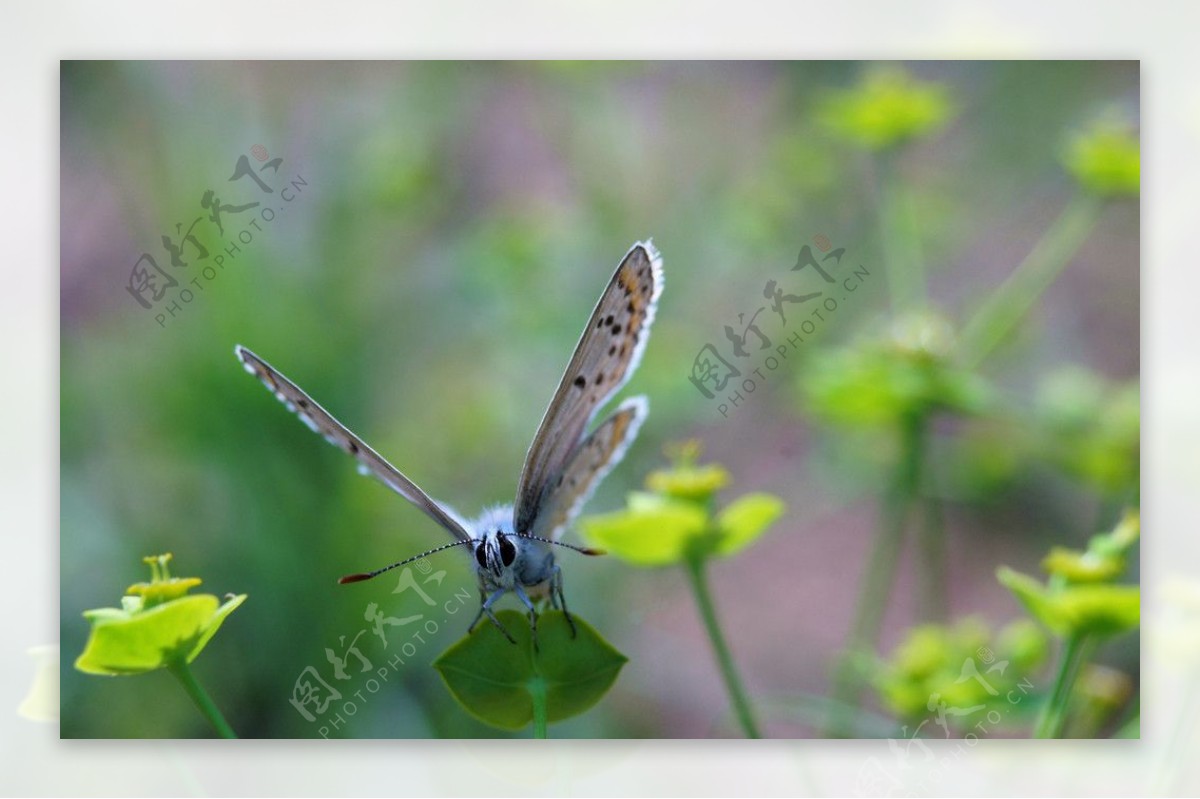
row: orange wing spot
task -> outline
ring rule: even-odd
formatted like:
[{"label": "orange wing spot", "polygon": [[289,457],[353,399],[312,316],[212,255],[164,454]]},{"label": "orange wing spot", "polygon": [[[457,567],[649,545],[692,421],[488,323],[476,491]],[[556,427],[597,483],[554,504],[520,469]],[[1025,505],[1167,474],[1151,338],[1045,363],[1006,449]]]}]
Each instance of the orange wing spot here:
[{"label": "orange wing spot", "polygon": [[626,414],[617,420],[614,426],[614,431],[611,440],[613,442],[623,441],[624,440],[629,423],[633,416],[632,414]]},{"label": "orange wing spot", "polygon": [[644,299],[641,292],[635,275],[631,269],[621,270],[618,276],[618,281],[621,286],[629,297],[629,301],[633,304],[636,309],[640,310],[644,304]]}]

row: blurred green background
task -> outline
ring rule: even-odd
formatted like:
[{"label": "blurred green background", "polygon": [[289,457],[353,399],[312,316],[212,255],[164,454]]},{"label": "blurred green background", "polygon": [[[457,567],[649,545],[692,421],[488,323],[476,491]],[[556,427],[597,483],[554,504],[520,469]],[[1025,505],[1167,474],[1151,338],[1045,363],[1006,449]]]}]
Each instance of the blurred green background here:
[{"label": "blurred green background", "polygon": [[[674,441],[695,437],[735,478],[731,492],[768,491],[785,498],[789,512],[754,549],[713,567],[714,590],[733,649],[770,735],[819,735],[800,698],[823,695],[846,636],[872,536],[885,447],[871,431],[826,425],[805,404],[806,369],[820,353],[881,329],[892,316],[896,263],[921,265],[931,305],[962,321],[1004,281],[1079,190],[1062,164],[1071,134],[1110,114],[1137,123],[1138,69],[1136,62],[975,62],[892,65],[945,94],[944,123],[880,157],[833,126],[821,111],[879,65],[860,63],[62,63],[61,87],[61,732],[64,737],[206,736],[210,732],[166,673],[98,680],[71,668],[89,633],[83,609],[116,605],[125,586],[147,577],[140,557],[171,550],[175,574],[202,576],[206,591],[250,595],[195,664],[198,675],[242,737],[316,737],[322,733],[287,701],[308,666],[332,681],[326,647],[341,653],[363,627],[368,601],[395,618],[423,612],[419,597],[393,593],[394,579],[338,587],[337,576],[380,566],[444,542],[442,531],[296,422],[233,359],[233,344],[245,344],[294,380],[432,495],[473,516],[485,505],[511,501],[525,451],[595,299],[631,242],[651,236],[664,256],[666,287],[644,362],[625,392],[649,394],[652,411],[637,443],[587,507],[591,513],[618,507]],[[978,614],[999,626],[1022,613],[993,575],[1001,562],[1033,573],[1049,545],[1078,546],[1109,523],[1137,480],[1136,384],[1139,362],[1139,219],[1137,202],[1108,203],[1064,272],[985,364],[1006,413],[937,427],[933,447],[946,523],[948,619]],[[569,604],[631,659],[610,695],[589,713],[551,728],[555,737],[700,737],[738,734],[682,573],[561,554]],[[727,418],[687,380],[698,352],[710,342],[730,357],[723,329],[761,306],[767,279],[795,291],[797,252],[823,234],[873,276]],[[474,600],[399,666],[379,692],[367,693],[351,659],[347,694],[364,691],[354,715],[326,734],[338,737],[497,736],[457,707],[428,663],[466,630]],[[265,200],[250,179],[228,180],[255,144],[283,162],[261,178],[277,189],[300,179],[292,195],[210,281],[199,263],[173,268],[160,240],[203,215],[201,241],[215,257],[258,211],[224,214],[224,245],[200,203],[210,188],[228,205]],[[143,251],[194,294],[174,315],[140,306],[125,288]],[[920,618],[907,554],[884,619],[880,650],[887,653]],[[908,258],[899,260],[878,210],[888,186],[904,186]],[[465,556],[449,551],[430,562],[448,575],[429,591],[439,602],[474,582]],[[1128,435],[1087,427],[1133,390],[1132,461]],[[1098,659],[1137,679],[1137,636],[1102,649]],[[408,634],[398,627],[388,649],[368,630],[358,646],[377,669],[395,655]]]}]

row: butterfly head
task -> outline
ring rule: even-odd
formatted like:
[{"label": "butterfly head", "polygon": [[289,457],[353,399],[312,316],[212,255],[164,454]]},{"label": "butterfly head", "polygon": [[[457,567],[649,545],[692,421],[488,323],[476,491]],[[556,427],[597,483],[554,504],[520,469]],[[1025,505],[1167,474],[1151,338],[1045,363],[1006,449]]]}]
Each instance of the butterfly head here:
[{"label": "butterfly head", "polygon": [[518,553],[518,545],[519,539],[510,531],[506,534],[503,529],[496,529],[486,533],[474,546],[474,558],[479,569],[488,572],[497,578],[501,577],[505,570],[510,569],[516,561]]}]

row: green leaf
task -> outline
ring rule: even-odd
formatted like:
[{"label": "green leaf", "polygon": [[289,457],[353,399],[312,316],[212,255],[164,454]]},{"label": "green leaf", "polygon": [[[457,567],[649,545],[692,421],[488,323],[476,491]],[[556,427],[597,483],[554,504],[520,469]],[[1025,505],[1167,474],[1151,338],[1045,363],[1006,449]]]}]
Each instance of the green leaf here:
[{"label": "green leaf", "polygon": [[485,621],[472,633],[449,647],[434,663],[454,698],[472,715],[490,725],[509,730],[521,729],[533,720],[535,693],[545,695],[548,721],[556,722],[582,713],[598,702],[613,684],[627,659],[576,614],[572,616],[577,633],[573,639],[566,618],[560,611],[549,611],[538,617],[538,651],[533,648],[528,619],[518,611],[504,610],[496,616],[517,642],[514,646],[500,631]]},{"label": "green leaf", "polygon": [[785,507],[781,499],[770,494],[762,493],[752,493],[739,498],[722,510],[717,517],[717,524],[722,534],[715,548],[716,553],[723,556],[732,555],[746,548],[765,532],[767,528],[783,514]]},{"label": "green leaf", "polygon": [[704,532],[708,521],[704,509],[692,503],[646,494],[631,494],[629,510],[588,517],[580,521],[580,528],[589,543],[635,565],[652,567],[669,565],[681,562],[685,556],[689,542]]}]

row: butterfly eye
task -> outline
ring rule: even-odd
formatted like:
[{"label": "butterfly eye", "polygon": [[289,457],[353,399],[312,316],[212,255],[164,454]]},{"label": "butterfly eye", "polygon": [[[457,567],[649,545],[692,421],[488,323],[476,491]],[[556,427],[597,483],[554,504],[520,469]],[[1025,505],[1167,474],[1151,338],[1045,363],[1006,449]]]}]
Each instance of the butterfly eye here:
[{"label": "butterfly eye", "polygon": [[485,544],[481,543],[475,548],[475,558],[480,568],[487,568],[485,548]]},{"label": "butterfly eye", "polygon": [[515,559],[516,553],[516,547],[508,538],[501,534],[498,538],[500,550],[501,558],[504,566],[511,566]]}]

